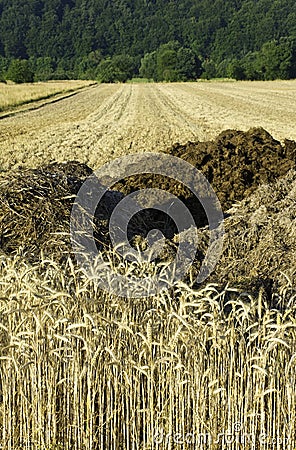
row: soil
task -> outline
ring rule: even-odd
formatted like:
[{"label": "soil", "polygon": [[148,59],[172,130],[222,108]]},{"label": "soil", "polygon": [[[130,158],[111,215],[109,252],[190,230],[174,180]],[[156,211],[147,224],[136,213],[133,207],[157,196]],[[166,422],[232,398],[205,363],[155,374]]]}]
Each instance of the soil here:
[{"label": "soil", "polygon": [[260,184],[273,182],[279,177],[284,175],[291,168],[295,167],[296,145],[294,141],[285,140],[283,145],[262,128],[253,128],[246,132],[231,130],[227,130],[218,135],[214,141],[193,143],[189,143],[185,145],[175,145],[166,151],[170,154],[183,158],[195,167],[202,171],[216,192],[224,210],[230,208],[232,204],[250,195]]}]

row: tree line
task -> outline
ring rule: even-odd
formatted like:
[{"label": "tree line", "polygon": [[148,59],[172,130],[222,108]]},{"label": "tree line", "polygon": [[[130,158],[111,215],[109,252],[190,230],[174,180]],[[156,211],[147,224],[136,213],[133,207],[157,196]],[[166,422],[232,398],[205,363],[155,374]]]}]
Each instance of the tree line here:
[{"label": "tree line", "polygon": [[185,81],[200,78],[231,77],[238,79],[265,80],[279,78],[296,78],[296,3],[291,0],[274,1],[270,0],[192,0],[45,0],[0,0],[0,75],[2,79],[11,79],[16,82],[74,78],[97,79],[102,82],[124,82],[133,77],[140,77],[157,81]]}]

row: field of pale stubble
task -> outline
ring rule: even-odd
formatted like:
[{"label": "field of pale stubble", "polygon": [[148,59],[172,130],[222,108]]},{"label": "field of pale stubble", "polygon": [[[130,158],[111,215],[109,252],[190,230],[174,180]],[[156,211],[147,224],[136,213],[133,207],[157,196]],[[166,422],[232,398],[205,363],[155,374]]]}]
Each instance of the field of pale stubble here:
[{"label": "field of pale stubble", "polygon": [[99,85],[87,88],[73,96],[37,109],[17,114],[0,120],[0,166],[2,170],[21,167],[35,167],[44,163],[74,159],[84,162],[95,168],[115,157],[132,152],[157,151],[164,149],[176,142],[184,143],[189,141],[214,139],[220,131],[231,128],[244,130],[261,125],[277,139],[296,139],[296,80],[291,81],[257,82],[211,82],[156,84],[129,84]]}]

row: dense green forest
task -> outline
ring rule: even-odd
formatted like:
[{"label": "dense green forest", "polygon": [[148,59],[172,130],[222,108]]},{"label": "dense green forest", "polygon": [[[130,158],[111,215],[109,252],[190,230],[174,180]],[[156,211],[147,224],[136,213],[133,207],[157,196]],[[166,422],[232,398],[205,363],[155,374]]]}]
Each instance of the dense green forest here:
[{"label": "dense green forest", "polygon": [[108,82],[125,81],[130,78],[139,76],[160,81],[192,80],[197,78],[230,77],[238,79],[255,79],[296,78],[296,0],[93,0],[0,0],[0,73],[2,79],[12,79],[17,82],[39,80],[74,78],[88,78]]}]

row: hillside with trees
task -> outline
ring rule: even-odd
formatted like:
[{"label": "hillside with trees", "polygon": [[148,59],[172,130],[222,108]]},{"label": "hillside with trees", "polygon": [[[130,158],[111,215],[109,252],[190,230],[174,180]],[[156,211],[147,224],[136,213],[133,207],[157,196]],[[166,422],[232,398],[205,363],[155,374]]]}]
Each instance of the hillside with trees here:
[{"label": "hillside with trees", "polygon": [[184,81],[198,78],[231,77],[238,79],[261,79],[266,80],[280,78],[296,78],[296,4],[294,0],[87,0],[0,0],[0,73],[2,79],[8,78],[17,82],[72,78],[97,79],[103,82],[123,82],[133,77],[139,76],[157,81]]}]

